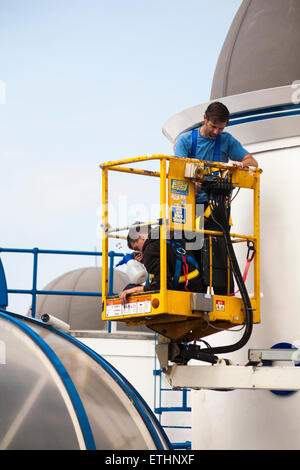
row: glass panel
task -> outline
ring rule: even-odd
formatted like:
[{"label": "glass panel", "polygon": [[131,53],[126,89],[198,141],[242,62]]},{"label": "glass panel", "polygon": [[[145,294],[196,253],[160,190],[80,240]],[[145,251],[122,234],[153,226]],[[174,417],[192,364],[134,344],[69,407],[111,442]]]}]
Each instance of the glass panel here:
[{"label": "glass panel", "polygon": [[0,364],[0,449],[25,450],[72,449],[80,449],[74,426],[78,429],[77,417],[69,415],[74,412],[69,398],[59,376],[41,349],[31,340],[29,336],[9,321],[0,318],[0,334],[2,357]]},{"label": "glass panel", "polygon": [[73,343],[45,328],[34,325],[32,326],[43,338],[55,352],[62,362],[70,375],[79,394],[88,417],[97,448],[105,450],[116,449],[120,450],[125,449],[129,450],[150,449],[156,449],[151,435],[145,423],[129,397],[107,371],[92,358]]}]

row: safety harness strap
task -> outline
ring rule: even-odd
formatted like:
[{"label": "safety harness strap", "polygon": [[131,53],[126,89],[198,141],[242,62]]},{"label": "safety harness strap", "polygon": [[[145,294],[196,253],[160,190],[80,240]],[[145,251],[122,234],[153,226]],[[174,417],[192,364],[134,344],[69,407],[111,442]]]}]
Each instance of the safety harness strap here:
[{"label": "safety harness strap", "polygon": [[[247,277],[248,273],[251,263],[254,258],[256,252],[253,242],[247,242],[248,247],[248,251],[246,259],[247,259],[246,264],[243,275],[243,280],[245,284]],[[234,295],[238,293],[240,291],[238,290],[232,294],[230,295]],[[250,257],[250,253],[252,250],[252,254]]]},{"label": "safety harness strap", "polygon": [[[182,245],[181,241],[172,241],[172,242],[168,240],[167,242],[175,251],[175,256],[176,258],[174,275],[173,280],[173,287],[176,288],[178,284],[185,283],[185,289],[187,289],[188,281],[198,276],[200,271],[198,264],[192,256],[188,255],[186,257],[186,252]],[[188,270],[188,263],[189,263],[196,268],[189,273]],[[180,274],[183,270],[183,275]]]},{"label": "safety harness strap", "polygon": [[192,144],[191,153],[191,157],[195,157],[196,155],[197,140],[198,136],[198,128],[192,130]]},{"label": "safety harness strap", "polygon": [[[199,128],[197,128],[192,130],[192,142],[191,153],[190,157],[195,158],[196,156],[197,142],[198,138]],[[215,142],[214,151],[214,161],[218,161],[218,159],[215,159],[215,156],[216,157],[220,156],[221,152],[221,136],[220,134],[216,137]]]}]

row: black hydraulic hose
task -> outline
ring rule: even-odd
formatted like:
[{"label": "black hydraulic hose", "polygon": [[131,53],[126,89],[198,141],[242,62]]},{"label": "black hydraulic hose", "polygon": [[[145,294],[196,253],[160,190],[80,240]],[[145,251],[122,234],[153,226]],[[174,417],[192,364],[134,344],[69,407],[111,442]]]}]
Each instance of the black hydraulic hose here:
[{"label": "black hydraulic hose", "polygon": [[[211,216],[214,222],[222,229],[226,246],[227,253],[230,261],[231,268],[239,288],[241,294],[245,309],[246,316],[245,327],[244,333],[240,340],[235,343],[231,345],[201,349],[202,353],[212,354],[229,353],[241,349],[247,343],[250,338],[252,332],[253,326],[253,311],[251,303],[236,257],[233,247],[230,235],[228,222],[223,221],[226,223],[221,223],[214,218],[212,212]],[[225,217],[226,211],[225,204],[222,211]]]}]

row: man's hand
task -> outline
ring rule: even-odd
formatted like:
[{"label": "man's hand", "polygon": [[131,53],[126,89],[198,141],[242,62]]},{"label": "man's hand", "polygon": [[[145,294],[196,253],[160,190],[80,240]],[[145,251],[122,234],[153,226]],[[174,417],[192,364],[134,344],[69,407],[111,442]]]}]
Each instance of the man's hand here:
[{"label": "man's hand", "polygon": [[235,166],[240,169],[244,167],[244,165],[242,161],[232,161],[233,166]]},{"label": "man's hand", "polygon": [[123,291],[119,293],[119,297],[121,301],[121,304],[124,305],[127,303],[127,296],[131,294],[136,293],[142,292],[144,291],[144,287],[141,285],[134,287]]},{"label": "man's hand", "polygon": [[143,255],[141,251],[135,251],[134,254],[134,259],[140,262],[142,261],[143,257]]},{"label": "man's hand", "polygon": [[119,297],[122,305],[124,305],[126,303],[127,299],[127,295],[129,295],[129,293],[130,289],[126,290],[125,290],[119,293]]}]

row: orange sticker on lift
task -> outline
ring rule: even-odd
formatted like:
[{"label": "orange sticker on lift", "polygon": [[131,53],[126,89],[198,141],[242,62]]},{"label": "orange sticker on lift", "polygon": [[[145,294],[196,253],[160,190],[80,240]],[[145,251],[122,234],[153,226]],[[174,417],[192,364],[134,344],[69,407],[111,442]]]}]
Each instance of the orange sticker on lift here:
[{"label": "orange sticker on lift", "polygon": [[108,300],[106,307],[106,317],[110,317],[110,318],[119,316],[132,315],[138,315],[151,312],[151,295],[141,296],[137,298],[128,298],[127,304],[123,305],[121,304],[119,299]]}]

